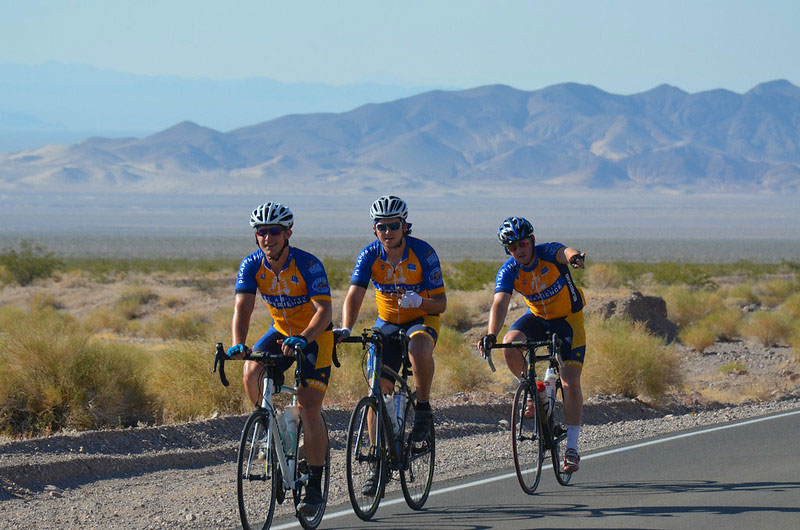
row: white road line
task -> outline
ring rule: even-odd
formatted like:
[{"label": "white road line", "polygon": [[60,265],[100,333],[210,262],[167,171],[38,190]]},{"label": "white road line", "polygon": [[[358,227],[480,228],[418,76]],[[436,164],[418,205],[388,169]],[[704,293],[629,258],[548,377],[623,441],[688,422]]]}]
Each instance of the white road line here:
[{"label": "white road line", "polygon": [[[627,451],[680,439],[717,431],[729,429],[793,415],[800,414],[800,409],[775,415],[746,420],[736,423],[710,427],[695,431],[635,444],[581,456],[582,461]],[[430,496],[442,494],[478,486],[498,481],[516,477],[516,473],[512,472],[466,483],[430,491]],[[352,508],[324,515],[323,521],[353,514]],[[382,500],[379,506],[388,506],[405,502],[405,498],[401,497],[389,500]],[[279,530],[300,527],[299,522],[289,522],[272,528]],[[543,469],[552,469],[552,464],[543,465]]]}]

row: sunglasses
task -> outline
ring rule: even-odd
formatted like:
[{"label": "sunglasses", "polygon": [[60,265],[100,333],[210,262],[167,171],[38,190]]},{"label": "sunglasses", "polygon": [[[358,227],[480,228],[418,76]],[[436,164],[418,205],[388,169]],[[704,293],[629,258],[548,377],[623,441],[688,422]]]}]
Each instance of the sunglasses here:
[{"label": "sunglasses", "polygon": [[509,251],[515,251],[521,248],[523,248],[527,247],[530,243],[530,239],[526,239],[518,241],[517,241],[510,243],[506,245],[506,249]]},{"label": "sunglasses", "polygon": [[267,235],[276,236],[280,234],[284,231],[284,228],[280,226],[275,226],[271,227],[261,227],[256,230],[256,234],[262,237],[266,237]]},{"label": "sunglasses", "polygon": [[403,224],[399,221],[389,223],[379,223],[375,224],[376,230],[380,232],[390,231],[394,231],[400,229]]}]

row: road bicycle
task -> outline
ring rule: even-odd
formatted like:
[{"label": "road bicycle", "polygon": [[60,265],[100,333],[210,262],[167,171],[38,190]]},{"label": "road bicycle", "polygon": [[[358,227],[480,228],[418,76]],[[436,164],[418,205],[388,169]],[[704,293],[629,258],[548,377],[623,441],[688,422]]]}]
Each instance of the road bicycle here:
[{"label": "road bicycle", "polygon": [[[354,511],[360,519],[367,521],[376,513],[388,482],[392,478],[394,471],[399,471],[400,482],[404,498],[409,507],[415,510],[421,510],[429,495],[433,479],[435,455],[435,435],[432,421],[427,438],[419,443],[411,442],[410,435],[414,420],[416,394],[408,384],[408,376],[412,374],[408,354],[409,338],[402,329],[389,335],[384,334],[379,327],[364,329],[360,336],[352,336],[339,341],[347,343],[361,343],[364,350],[364,375],[369,387],[369,393],[358,402],[350,418],[347,437],[346,472],[348,492]],[[401,374],[383,365],[383,347],[389,341],[397,341],[401,344],[402,360]],[[390,376],[395,382],[394,396],[387,399],[393,406],[397,426],[396,430],[380,386],[381,374]],[[377,473],[377,483],[374,487],[368,482],[371,473]]]},{"label": "road bicycle", "polygon": [[[564,471],[562,459],[566,449],[567,437],[562,407],[555,407],[557,400],[563,402],[563,390],[559,370],[561,363],[560,356],[561,340],[554,332],[544,341],[529,340],[494,344],[491,349],[504,348],[519,348],[525,352],[526,372],[522,374],[515,394],[511,415],[511,427],[512,451],[515,469],[522,490],[529,495],[533,495],[539,483],[543,463],[549,450],[557,482],[566,487],[571,478],[571,473]],[[539,398],[538,384],[542,384],[537,377],[535,366],[536,362],[544,362],[556,372],[554,398],[550,403]],[[535,353],[538,348],[546,348],[548,353],[539,355]],[[492,370],[496,371],[489,353],[487,359]],[[526,412],[528,402],[534,405]]]},{"label": "road bicycle", "polygon": [[[243,529],[267,529],[271,525],[277,503],[281,504],[285,501],[287,494],[291,494],[297,519],[305,529],[315,529],[322,520],[327,502],[330,472],[330,443],[326,455],[321,483],[323,500],[321,508],[314,514],[306,514],[296,509],[304,496],[309,477],[309,467],[305,457],[303,424],[298,415],[295,429],[291,432],[285,432],[284,419],[275,409],[272,396],[277,393],[288,393],[291,397],[291,406],[297,407],[297,391],[300,386],[307,386],[307,382],[302,376],[301,369],[303,356],[302,349],[295,347],[296,370],[293,386],[283,385],[283,374],[277,367],[277,363],[286,357],[282,353],[250,352],[241,359],[259,362],[265,369],[262,385],[262,401],[246,420],[242,432],[237,459],[237,503]],[[223,385],[228,386],[224,368],[225,361],[229,360],[221,343],[216,343],[214,371],[219,367],[219,375]]]}]

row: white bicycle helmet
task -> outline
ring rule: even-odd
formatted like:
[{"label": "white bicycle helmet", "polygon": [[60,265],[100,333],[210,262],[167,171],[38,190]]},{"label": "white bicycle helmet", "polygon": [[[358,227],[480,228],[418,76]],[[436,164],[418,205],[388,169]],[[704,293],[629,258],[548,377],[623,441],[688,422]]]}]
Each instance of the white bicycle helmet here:
[{"label": "white bicycle helmet", "polygon": [[406,219],[408,214],[408,207],[404,200],[396,196],[390,195],[386,196],[382,196],[373,203],[370,209],[370,215],[371,219],[375,220],[379,219],[396,218]]},{"label": "white bicycle helmet", "polygon": [[289,230],[293,225],[293,214],[289,208],[277,202],[270,201],[265,203],[253,210],[250,217],[250,226],[254,228],[258,226],[275,224],[283,226]]}]

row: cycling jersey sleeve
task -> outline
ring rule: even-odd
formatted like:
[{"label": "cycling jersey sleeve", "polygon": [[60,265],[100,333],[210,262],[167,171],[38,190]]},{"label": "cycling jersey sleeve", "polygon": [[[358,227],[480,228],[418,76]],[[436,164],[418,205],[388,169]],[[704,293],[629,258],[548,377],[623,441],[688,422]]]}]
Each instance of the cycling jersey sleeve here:
[{"label": "cycling jersey sleeve", "polygon": [[251,254],[243,259],[240,265],[235,286],[235,293],[244,293],[255,294],[257,291],[257,285],[256,276],[257,272],[260,267],[263,254],[260,250]]},{"label": "cycling jersey sleeve", "polygon": [[373,243],[364,248],[359,254],[356,260],[353,273],[351,279],[351,285],[355,285],[360,287],[367,288],[372,275],[372,268],[378,254],[377,243]]},{"label": "cycling jersey sleeve", "polygon": [[556,257],[558,253],[562,248],[567,248],[564,244],[557,242],[551,242],[535,246],[536,248],[537,256],[545,260],[553,263],[557,263]]},{"label": "cycling jersey sleeve", "polygon": [[517,277],[518,269],[518,264],[513,258],[509,258],[498,271],[496,277],[496,284],[494,292],[496,293],[500,292],[513,293],[514,287],[514,283]]},{"label": "cycling jersey sleeve", "polygon": [[303,275],[307,285],[309,298],[312,299],[323,297],[326,299],[330,299],[331,294],[326,272],[321,261],[309,254],[308,262],[308,266]]}]

